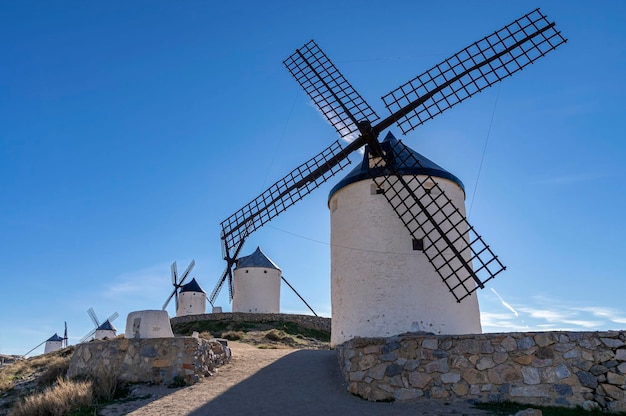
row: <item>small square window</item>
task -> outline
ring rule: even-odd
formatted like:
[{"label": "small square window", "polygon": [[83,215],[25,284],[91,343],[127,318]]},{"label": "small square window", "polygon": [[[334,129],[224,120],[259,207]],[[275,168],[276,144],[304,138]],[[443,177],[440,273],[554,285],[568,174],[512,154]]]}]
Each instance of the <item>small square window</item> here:
[{"label": "small square window", "polygon": [[424,246],[423,239],[419,238],[421,239],[413,239],[412,243],[413,247],[413,250],[418,251],[424,251]]}]

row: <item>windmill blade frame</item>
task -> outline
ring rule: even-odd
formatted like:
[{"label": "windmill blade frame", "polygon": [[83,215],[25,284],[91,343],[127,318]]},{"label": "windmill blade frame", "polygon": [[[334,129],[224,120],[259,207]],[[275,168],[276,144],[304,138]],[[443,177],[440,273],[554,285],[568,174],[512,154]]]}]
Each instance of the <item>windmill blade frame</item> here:
[{"label": "windmill blade frame", "polygon": [[[283,62],[287,68],[322,113],[342,137],[359,134],[348,146],[339,150],[324,164],[312,166],[307,162],[273,185],[251,202],[222,222],[223,255],[228,264],[209,300],[212,305],[227,278],[232,292],[232,267],[238,252],[249,235],[309,193],[338,171],[331,169],[351,153],[367,143],[371,152],[390,168],[393,154],[384,154],[377,139],[381,132],[397,122],[404,134],[448,109],[527,66],[567,41],[538,8],[467,47],[446,60],[382,97],[391,115],[372,126],[371,122],[379,120],[376,113],[346,80],[314,41],[308,42]],[[408,200],[403,197],[399,198],[400,204],[394,207],[394,199],[388,200],[412,236],[431,227],[439,235],[428,235],[430,255],[428,259],[438,271],[449,269],[439,274],[458,301],[472,293],[476,287],[467,287],[464,279],[456,279],[462,283],[448,281],[461,269],[472,270],[471,261],[479,262],[479,271],[488,270],[487,278],[480,278],[473,272],[468,274],[478,288],[505,269],[461,213],[443,217],[444,221],[467,227],[467,234],[473,234],[470,244],[459,251],[454,246],[466,236],[451,239],[445,235],[436,216],[445,211],[433,200],[428,203],[434,214],[413,195],[411,206],[418,205],[426,220],[422,221],[410,210],[399,209]],[[410,190],[401,175],[391,171],[387,178],[396,178],[389,185],[393,188],[398,182],[409,195]],[[445,260],[445,251],[451,251],[459,266]],[[464,253],[469,249],[472,254],[464,261]],[[311,189],[307,184],[311,182],[315,184]],[[495,263],[494,271],[488,267]],[[443,259],[443,266],[436,263]],[[394,198],[401,196],[398,190]],[[455,293],[462,286],[461,293]]]},{"label": "windmill blade frame", "polygon": [[[506,269],[502,263],[467,220],[465,216],[454,204],[432,176],[426,174],[421,178],[416,175],[408,178],[395,170],[393,165],[418,166],[422,167],[420,162],[415,156],[402,142],[398,141],[399,152],[390,146],[384,146],[388,158],[377,158],[373,169],[382,170],[387,174],[373,176],[373,180],[395,212],[410,234],[414,241],[421,241],[421,248],[455,299],[459,302],[479,288],[484,288],[484,284]],[[392,158],[394,163],[388,163]]]},{"label": "windmill blade frame", "polygon": [[88,314],[92,320],[95,326],[96,327],[97,327],[101,324],[100,323],[94,310],[91,306],[87,311]]},{"label": "windmill blade frame", "polygon": [[359,122],[367,119],[370,123],[379,119],[378,115],[344,77],[315,42],[311,40],[296,51],[289,57],[282,62],[285,66],[326,118],[342,137],[360,133]]},{"label": "windmill blade frame", "polygon": [[177,262],[175,261],[170,265],[172,279],[172,283],[174,287],[173,291],[171,293],[167,298],[162,307],[162,310],[166,310],[167,307],[174,296],[175,302],[175,307],[178,312],[178,298],[177,294],[183,282],[189,275],[191,271],[195,265],[195,259],[192,260],[181,277],[179,282],[178,280],[177,269]]},{"label": "windmill blade frame", "polygon": [[391,115],[376,127],[381,131],[396,122],[401,130],[405,134],[448,109],[519,71],[567,41],[555,27],[538,8],[465,48],[382,97],[382,99]]}]

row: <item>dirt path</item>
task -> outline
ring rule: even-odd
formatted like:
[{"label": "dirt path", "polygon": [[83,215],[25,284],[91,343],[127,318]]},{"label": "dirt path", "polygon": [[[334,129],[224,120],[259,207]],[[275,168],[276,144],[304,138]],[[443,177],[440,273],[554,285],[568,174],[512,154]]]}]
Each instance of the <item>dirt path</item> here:
[{"label": "dirt path", "polygon": [[162,416],[274,415],[278,414],[287,415],[345,416],[356,415],[487,415],[491,413],[477,409],[466,403],[447,405],[426,400],[415,403],[372,403],[351,395],[347,392],[338,368],[334,351],[322,350],[260,349],[246,344],[230,342],[233,353],[232,362],[220,368],[217,374],[187,388],[171,389],[160,387],[143,388],[142,394],[151,394],[155,396],[147,399],[112,405],[100,412],[101,416]]}]

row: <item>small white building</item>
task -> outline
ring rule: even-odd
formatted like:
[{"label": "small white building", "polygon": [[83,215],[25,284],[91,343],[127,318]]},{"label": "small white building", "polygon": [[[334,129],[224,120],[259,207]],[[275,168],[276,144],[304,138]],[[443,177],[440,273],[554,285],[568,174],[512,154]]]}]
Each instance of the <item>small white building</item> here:
[{"label": "small white building", "polygon": [[132,312],[127,316],[125,338],[170,338],[174,336],[172,330],[169,317],[167,311],[161,310],[146,310],[140,311]]},{"label": "small white building", "polygon": [[[476,293],[458,303],[426,256],[420,245],[416,243],[384,195],[385,189],[379,189],[372,178],[384,173],[379,169],[370,169],[369,149],[366,149],[363,161],[331,190],[329,197],[331,224],[331,286],[332,320],[331,345],[337,345],[356,337],[387,337],[407,332],[429,332],[437,334],[468,334],[481,332],[480,314]],[[416,175],[424,179],[429,175],[465,216],[465,195],[463,185],[459,179],[422,155],[409,149],[419,161],[414,167],[396,163],[395,169],[408,179]],[[395,147],[400,143],[389,132],[381,145]]]},{"label": "small white building", "polygon": [[254,253],[248,256],[241,257],[237,260],[233,280],[233,289],[232,312],[261,313],[279,313],[280,307],[280,288],[282,272],[280,268],[270,260],[258,246]]},{"label": "small white building", "polygon": [[96,330],[94,335],[94,339],[99,340],[111,339],[115,338],[117,334],[116,335],[117,330],[109,320],[107,319],[105,322],[98,326]]},{"label": "small white building", "polygon": [[176,316],[194,315],[203,314],[206,312],[206,294],[194,277],[190,282],[182,286],[178,296],[178,306]]},{"label": "small white building", "polygon": [[56,333],[52,336],[47,340],[46,339],[44,350],[44,354],[47,353],[56,351],[63,348],[64,341],[65,340]]}]

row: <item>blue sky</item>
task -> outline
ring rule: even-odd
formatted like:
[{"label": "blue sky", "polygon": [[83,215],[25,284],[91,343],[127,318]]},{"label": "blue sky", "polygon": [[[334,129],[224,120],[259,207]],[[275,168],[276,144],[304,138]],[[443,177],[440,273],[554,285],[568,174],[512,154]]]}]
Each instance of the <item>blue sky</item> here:
[{"label": "blue sky", "polygon": [[[122,333],[129,311],[160,308],[171,290],[169,266],[176,259],[181,272],[193,258],[197,264],[191,275],[210,293],[225,265],[221,255],[219,223],[279,179],[337,139],[334,129],[319,115],[281,62],[298,47],[313,38],[379,115],[387,114],[380,97],[471,43],[539,6],[570,41],[529,67],[402,137],[397,127],[390,130],[405,143],[455,174],[465,183],[470,221],[509,268],[479,293],[484,331],[568,329],[577,330],[620,329],[626,328],[625,273],[621,262],[626,232],[624,179],[626,92],[626,3],[619,1],[473,1],[421,2],[381,1],[262,2],[50,2],[1,2],[0,9],[0,263],[3,272],[0,299],[0,354],[23,354],[68,324],[70,343],[75,343],[93,327],[86,310],[92,306],[101,320],[118,311],[117,327]],[[319,314],[330,316],[329,212],[325,203],[330,189],[347,170],[251,236],[241,254],[250,254],[259,244]],[[305,305],[283,285],[281,311],[306,314]],[[226,289],[216,303],[230,310]]]}]

